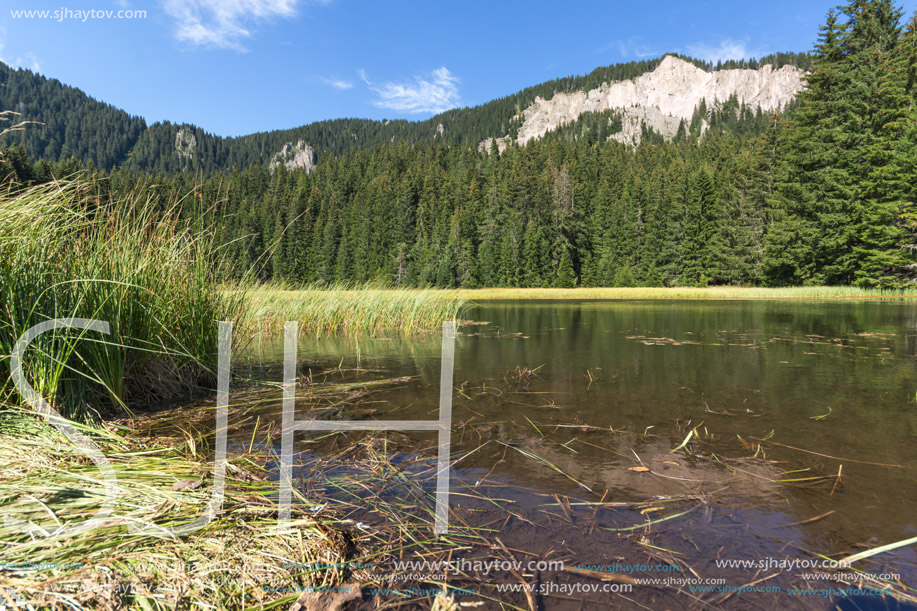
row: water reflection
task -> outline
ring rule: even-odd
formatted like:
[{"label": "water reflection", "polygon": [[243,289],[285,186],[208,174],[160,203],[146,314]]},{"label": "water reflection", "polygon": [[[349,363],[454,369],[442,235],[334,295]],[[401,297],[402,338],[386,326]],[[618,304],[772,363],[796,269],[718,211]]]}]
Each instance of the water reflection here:
[{"label": "water reflection", "polygon": [[[686,527],[721,533],[696,548],[713,554],[721,546],[771,545],[765,541],[793,541],[824,551],[854,550],[856,545],[900,540],[917,534],[914,521],[917,413],[917,331],[917,308],[903,303],[788,302],[489,302],[469,312],[474,323],[462,326],[455,353],[454,444],[459,455],[492,442],[456,467],[455,480],[468,486],[513,483],[526,487],[528,493],[501,491],[534,512],[547,494],[595,495],[624,502],[694,496],[705,499],[704,510],[685,518]],[[356,382],[406,376],[410,379],[376,388],[361,405],[362,412],[339,417],[429,419],[437,416],[440,341],[437,334],[415,337],[304,340],[300,348],[302,375],[339,366],[342,379]],[[281,344],[265,340],[248,346],[244,359],[253,375],[280,378]],[[887,556],[888,565],[913,578],[916,556],[911,548]],[[742,458],[758,452],[759,440],[772,435],[760,448],[770,462],[746,468],[751,474],[734,478]],[[634,523],[631,517],[603,510],[596,513],[597,525],[612,529]],[[843,464],[843,475],[836,487],[820,479],[787,486],[773,480],[833,475]],[[668,453],[696,426],[699,441],[692,445],[698,456]],[[421,436],[407,443],[429,448],[430,440]],[[653,478],[628,468],[645,463]],[[831,511],[830,517],[807,524],[799,523]],[[719,452],[727,466],[709,461]]]}]

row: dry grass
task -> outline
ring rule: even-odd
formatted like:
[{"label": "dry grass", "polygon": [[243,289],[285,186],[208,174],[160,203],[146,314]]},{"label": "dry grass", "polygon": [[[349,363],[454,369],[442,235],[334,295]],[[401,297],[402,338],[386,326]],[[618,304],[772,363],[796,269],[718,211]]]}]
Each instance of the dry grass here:
[{"label": "dry grass", "polygon": [[[5,465],[0,476],[0,508],[4,519],[27,523],[32,532],[26,535],[0,522],[0,543],[4,549],[0,571],[0,604],[12,605],[14,599],[45,609],[159,609],[192,608],[196,604],[218,609],[269,608],[280,602],[295,600],[297,595],[282,592],[340,584],[351,577],[344,565],[357,549],[331,513],[319,511],[300,496],[293,508],[292,534],[281,537],[277,531],[276,486],[257,463],[243,455],[230,462],[224,504],[214,520],[198,532],[175,540],[128,534],[128,525],[169,527],[189,522],[205,512],[211,495],[210,464],[202,460],[194,443],[172,448],[130,440],[109,429],[81,427],[103,449],[117,475],[118,496],[113,516],[98,528],[70,535],[46,536],[62,524],[77,524],[98,511],[106,488],[97,468],[76,448],[46,424],[12,407],[0,412],[0,460]],[[319,563],[334,568],[315,571],[290,569]]]}]

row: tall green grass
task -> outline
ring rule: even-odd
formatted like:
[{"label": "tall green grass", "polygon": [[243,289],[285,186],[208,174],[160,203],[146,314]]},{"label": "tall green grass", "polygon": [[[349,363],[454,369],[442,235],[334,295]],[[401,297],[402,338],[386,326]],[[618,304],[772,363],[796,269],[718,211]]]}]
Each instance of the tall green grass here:
[{"label": "tall green grass", "polygon": [[90,183],[55,182],[0,196],[0,355],[0,393],[7,402],[19,400],[9,376],[9,356],[17,339],[29,328],[48,319],[74,317],[98,319],[110,323],[110,334],[61,330],[42,334],[32,344],[23,363],[25,377],[42,397],[71,419],[90,420],[101,410],[126,407],[130,403],[162,402],[180,396],[206,381],[216,347],[218,320],[231,319],[238,314],[239,301],[215,289],[219,265],[213,232],[180,219],[181,201],[159,210],[140,191],[119,201],[98,200]]},{"label": "tall green grass", "polygon": [[329,286],[309,286],[297,289],[266,286],[254,287],[243,290],[226,290],[230,295],[241,296],[244,302],[241,328],[250,332],[259,330],[279,334],[285,321],[299,321],[301,334],[316,336],[339,334],[354,335],[388,333],[409,333],[440,330],[443,320],[455,320],[463,313],[465,300],[458,296],[458,291],[451,290],[387,288],[370,285],[364,286],[333,285]]}]

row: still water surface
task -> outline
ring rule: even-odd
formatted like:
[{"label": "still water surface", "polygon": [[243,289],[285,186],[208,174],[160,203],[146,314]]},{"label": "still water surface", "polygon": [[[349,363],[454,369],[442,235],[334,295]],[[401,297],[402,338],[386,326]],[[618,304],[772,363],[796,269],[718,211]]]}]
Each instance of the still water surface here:
[{"label": "still water surface", "polygon": [[[453,488],[494,485],[529,517],[542,516],[539,527],[515,520],[505,525],[504,540],[539,552],[562,543],[564,551],[582,563],[592,564],[633,555],[620,547],[622,537],[643,534],[646,542],[693,557],[692,566],[714,573],[712,558],[803,557],[799,549],[842,555],[917,535],[917,402],[917,306],[893,302],[711,301],[517,301],[480,303],[466,315],[473,324],[461,325],[455,349],[453,455],[461,459],[453,469]],[[362,381],[410,376],[410,380],[373,389],[353,413],[336,412],[331,418],[437,419],[440,342],[435,334],[424,338],[307,339],[299,348],[302,375],[340,365],[343,381]],[[601,528],[625,528],[648,519],[637,512],[593,509],[570,520],[552,501],[554,493],[580,501],[642,501],[686,496],[703,499],[703,508],[656,530],[613,532]],[[257,375],[280,378],[281,345],[254,341],[244,354]],[[897,571],[912,586],[917,576],[914,546],[882,556],[862,569]],[[434,454],[435,433],[410,436],[419,451]],[[318,417],[328,406],[297,404],[297,418]],[[777,483],[773,480],[837,475],[842,465],[842,478]],[[769,437],[761,446],[767,461],[741,461],[755,454],[759,440]],[[683,451],[670,453],[693,428],[696,435]],[[452,506],[461,512],[462,497],[455,497]],[[264,413],[278,415],[276,401]],[[645,465],[650,472],[629,469]]]}]

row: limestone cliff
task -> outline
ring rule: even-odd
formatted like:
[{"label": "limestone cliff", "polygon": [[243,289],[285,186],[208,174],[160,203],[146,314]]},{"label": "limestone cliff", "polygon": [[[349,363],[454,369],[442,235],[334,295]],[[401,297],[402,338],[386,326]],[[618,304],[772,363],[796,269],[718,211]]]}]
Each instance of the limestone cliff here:
[{"label": "limestone cliff", "polygon": [[[675,135],[681,120],[689,121],[702,99],[710,109],[734,96],[751,108],[769,112],[778,110],[794,99],[803,86],[803,70],[788,65],[776,70],[768,64],[756,70],[737,69],[708,72],[691,63],[669,55],[654,70],[630,80],[605,83],[593,90],[555,94],[549,101],[539,97],[518,116],[522,123],[515,142],[522,145],[547,133],[566,123],[574,121],[583,113],[615,109],[622,113],[623,131],[610,137],[631,144],[639,143],[644,124],[668,139]],[[497,143],[501,152],[508,142],[505,138],[498,138]],[[491,143],[490,139],[481,143],[481,147],[489,150]]]}]

